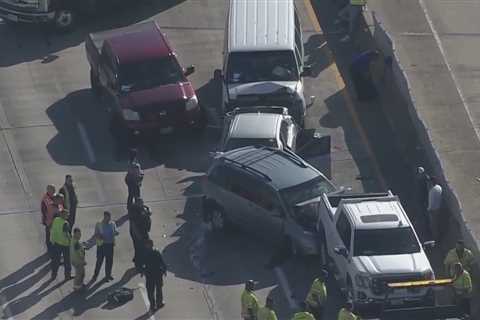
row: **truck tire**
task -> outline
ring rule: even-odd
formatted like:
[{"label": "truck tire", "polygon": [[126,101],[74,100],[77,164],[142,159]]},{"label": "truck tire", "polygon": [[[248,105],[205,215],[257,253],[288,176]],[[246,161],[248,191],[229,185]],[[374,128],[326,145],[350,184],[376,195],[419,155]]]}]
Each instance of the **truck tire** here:
[{"label": "truck tire", "polygon": [[53,21],[55,30],[59,31],[57,32],[65,33],[70,31],[73,30],[76,20],[76,14],[70,9],[58,9],[55,14],[54,20]]},{"label": "truck tire", "polygon": [[101,96],[101,89],[98,76],[95,73],[91,68],[90,70],[90,77],[91,89],[94,96],[99,97]]}]

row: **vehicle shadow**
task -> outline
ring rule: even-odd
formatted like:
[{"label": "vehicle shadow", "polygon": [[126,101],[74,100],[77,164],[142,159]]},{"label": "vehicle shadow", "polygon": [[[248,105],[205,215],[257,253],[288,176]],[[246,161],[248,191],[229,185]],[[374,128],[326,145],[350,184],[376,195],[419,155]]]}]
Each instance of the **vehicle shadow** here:
[{"label": "vehicle shadow", "polygon": [[327,52],[328,50],[326,39],[326,37],[322,34],[315,33],[315,34],[310,35],[304,45],[306,60],[305,64],[311,66],[311,73],[310,77],[315,78],[320,75],[320,73],[331,65],[331,60],[329,57]]},{"label": "vehicle shadow", "polygon": [[[112,136],[109,126],[109,114],[101,102],[92,95],[90,89],[82,89],[71,93],[47,108],[46,113],[59,133],[48,142],[46,147],[52,159],[58,164],[71,166],[82,165],[94,170],[111,172],[120,171],[125,171],[127,166],[127,157],[119,157],[118,150],[118,142],[123,150],[127,150],[128,146]],[[188,130],[170,135],[153,135],[146,137],[137,147],[141,150],[139,159],[143,169],[155,167],[162,164],[169,168],[183,169],[195,172],[203,172],[208,158],[207,147],[209,141],[203,133],[195,133]]]},{"label": "vehicle shadow", "polygon": [[[258,281],[257,289],[269,287],[276,284],[276,280],[271,270],[264,268],[270,257],[268,245],[257,239],[245,233],[233,230],[221,235],[213,235],[208,231],[208,227],[203,223],[201,215],[201,197],[190,197],[186,202],[182,213],[177,216],[185,221],[169,236],[178,240],[165,246],[162,253],[170,271],[176,277],[215,286],[239,285],[250,279]],[[186,252],[180,256],[178,252]]]},{"label": "vehicle shadow", "polygon": [[[0,25],[0,34],[2,34],[2,54],[0,57],[0,67],[11,66],[19,63],[42,59],[47,63],[56,59],[61,51],[67,48],[73,47],[83,42],[87,34],[93,32],[121,27],[136,23],[150,18],[159,13],[175,6],[186,0],[163,0],[161,1],[125,1],[132,4],[120,4],[100,10],[97,16],[92,18],[82,17],[79,21],[79,25],[73,32],[65,34],[60,34],[55,32],[45,25],[38,25],[8,24]],[[109,1],[111,2],[120,3],[120,1]]]},{"label": "vehicle shadow", "polygon": [[[344,140],[348,150],[341,150],[333,149],[331,155],[332,167],[336,162],[339,163],[346,161],[351,156],[359,171],[356,179],[364,191],[368,192],[381,191],[379,185],[378,177],[375,176],[374,168],[367,152],[366,148],[356,127],[347,106],[344,89],[337,92],[325,100],[325,102],[328,112],[319,120],[322,127],[333,129],[341,128],[341,130],[332,133],[332,139],[340,140]],[[343,177],[333,177],[341,179]],[[346,183],[353,183],[349,181]],[[353,186],[355,191],[355,186]]]}]

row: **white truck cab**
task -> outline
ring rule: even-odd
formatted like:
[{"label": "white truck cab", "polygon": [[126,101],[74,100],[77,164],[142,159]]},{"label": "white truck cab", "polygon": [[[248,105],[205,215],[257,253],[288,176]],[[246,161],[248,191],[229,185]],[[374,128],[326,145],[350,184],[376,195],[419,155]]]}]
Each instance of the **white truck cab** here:
[{"label": "white truck cab", "polygon": [[[320,221],[319,228],[323,228],[326,242],[326,250],[336,276],[349,297],[358,306],[384,303],[388,283],[434,279],[434,272],[424,251],[424,246],[431,246],[432,242],[421,244],[413,227],[398,198],[391,192],[377,194],[348,194],[322,195],[319,207],[320,211]],[[389,295],[388,303],[392,305],[407,305],[428,302],[431,296],[431,290],[424,288],[397,290]]]}]

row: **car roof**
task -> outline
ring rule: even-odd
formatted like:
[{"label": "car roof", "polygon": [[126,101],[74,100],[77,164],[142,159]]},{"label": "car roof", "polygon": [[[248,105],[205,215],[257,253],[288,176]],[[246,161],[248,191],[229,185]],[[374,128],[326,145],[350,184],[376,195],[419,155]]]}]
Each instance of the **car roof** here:
[{"label": "car roof", "polygon": [[406,227],[411,225],[398,198],[394,196],[387,197],[372,199],[363,198],[341,200],[344,212],[349,216],[355,227],[355,229],[380,229]]},{"label": "car roof", "polygon": [[156,22],[151,21],[131,26],[125,29],[125,31],[106,40],[114,54],[118,59],[120,64],[125,64],[166,57],[174,53]]},{"label": "car roof", "polygon": [[231,138],[276,139],[283,115],[266,113],[246,113],[244,114],[239,114],[235,116],[230,127],[229,137]]},{"label": "car roof", "polygon": [[252,174],[262,178],[275,189],[280,190],[301,184],[323,175],[294,153],[289,151],[278,150],[274,148],[259,146],[248,146],[243,148],[235,149],[221,154],[215,158],[226,163],[230,163],[234,166],[244,168]]},{"label": "car roof", "polygon": [[294,11],[294,0],[231,0],[230,4],[229,19],[229,38],[228,47],[229,52],[248,51],[293,50],[295,38]]}]

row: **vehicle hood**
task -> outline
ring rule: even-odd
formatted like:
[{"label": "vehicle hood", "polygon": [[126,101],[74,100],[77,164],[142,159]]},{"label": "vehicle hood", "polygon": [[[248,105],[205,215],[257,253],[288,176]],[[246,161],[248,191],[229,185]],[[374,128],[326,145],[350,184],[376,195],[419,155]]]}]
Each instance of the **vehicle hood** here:
[{"label": "vehicle hood", "polygon": [[270,94],[282,89],[286,89],[286,93],[294,94],[293,93],[297,92],[299,81],[278,82],[266,81],[264,82],[258,82],[238,84],[228,84],[229,95],[230,99],[236,99],[238,95]]},{"label": "vehicle hood", "polygon": [[120,98],[120,104],[122,108],[126,108],[137,109],[145,106],[158,105],[165,105],[184,100],[187,100],[195,95],[193,88],[189,82],[182,82],[184,83],[170,84],[156,87],[144,90],[134,91],[129,92]]},{"label": "vehicle hood", "polygon": [[432,269],[426,255],[422,252],[412,254],[393,255],[371,256],[361,256],[353,257],[353,262],[358,270],[361,272],[368,273],[372,275],[381,274],[411,273],[422,272]]}]

